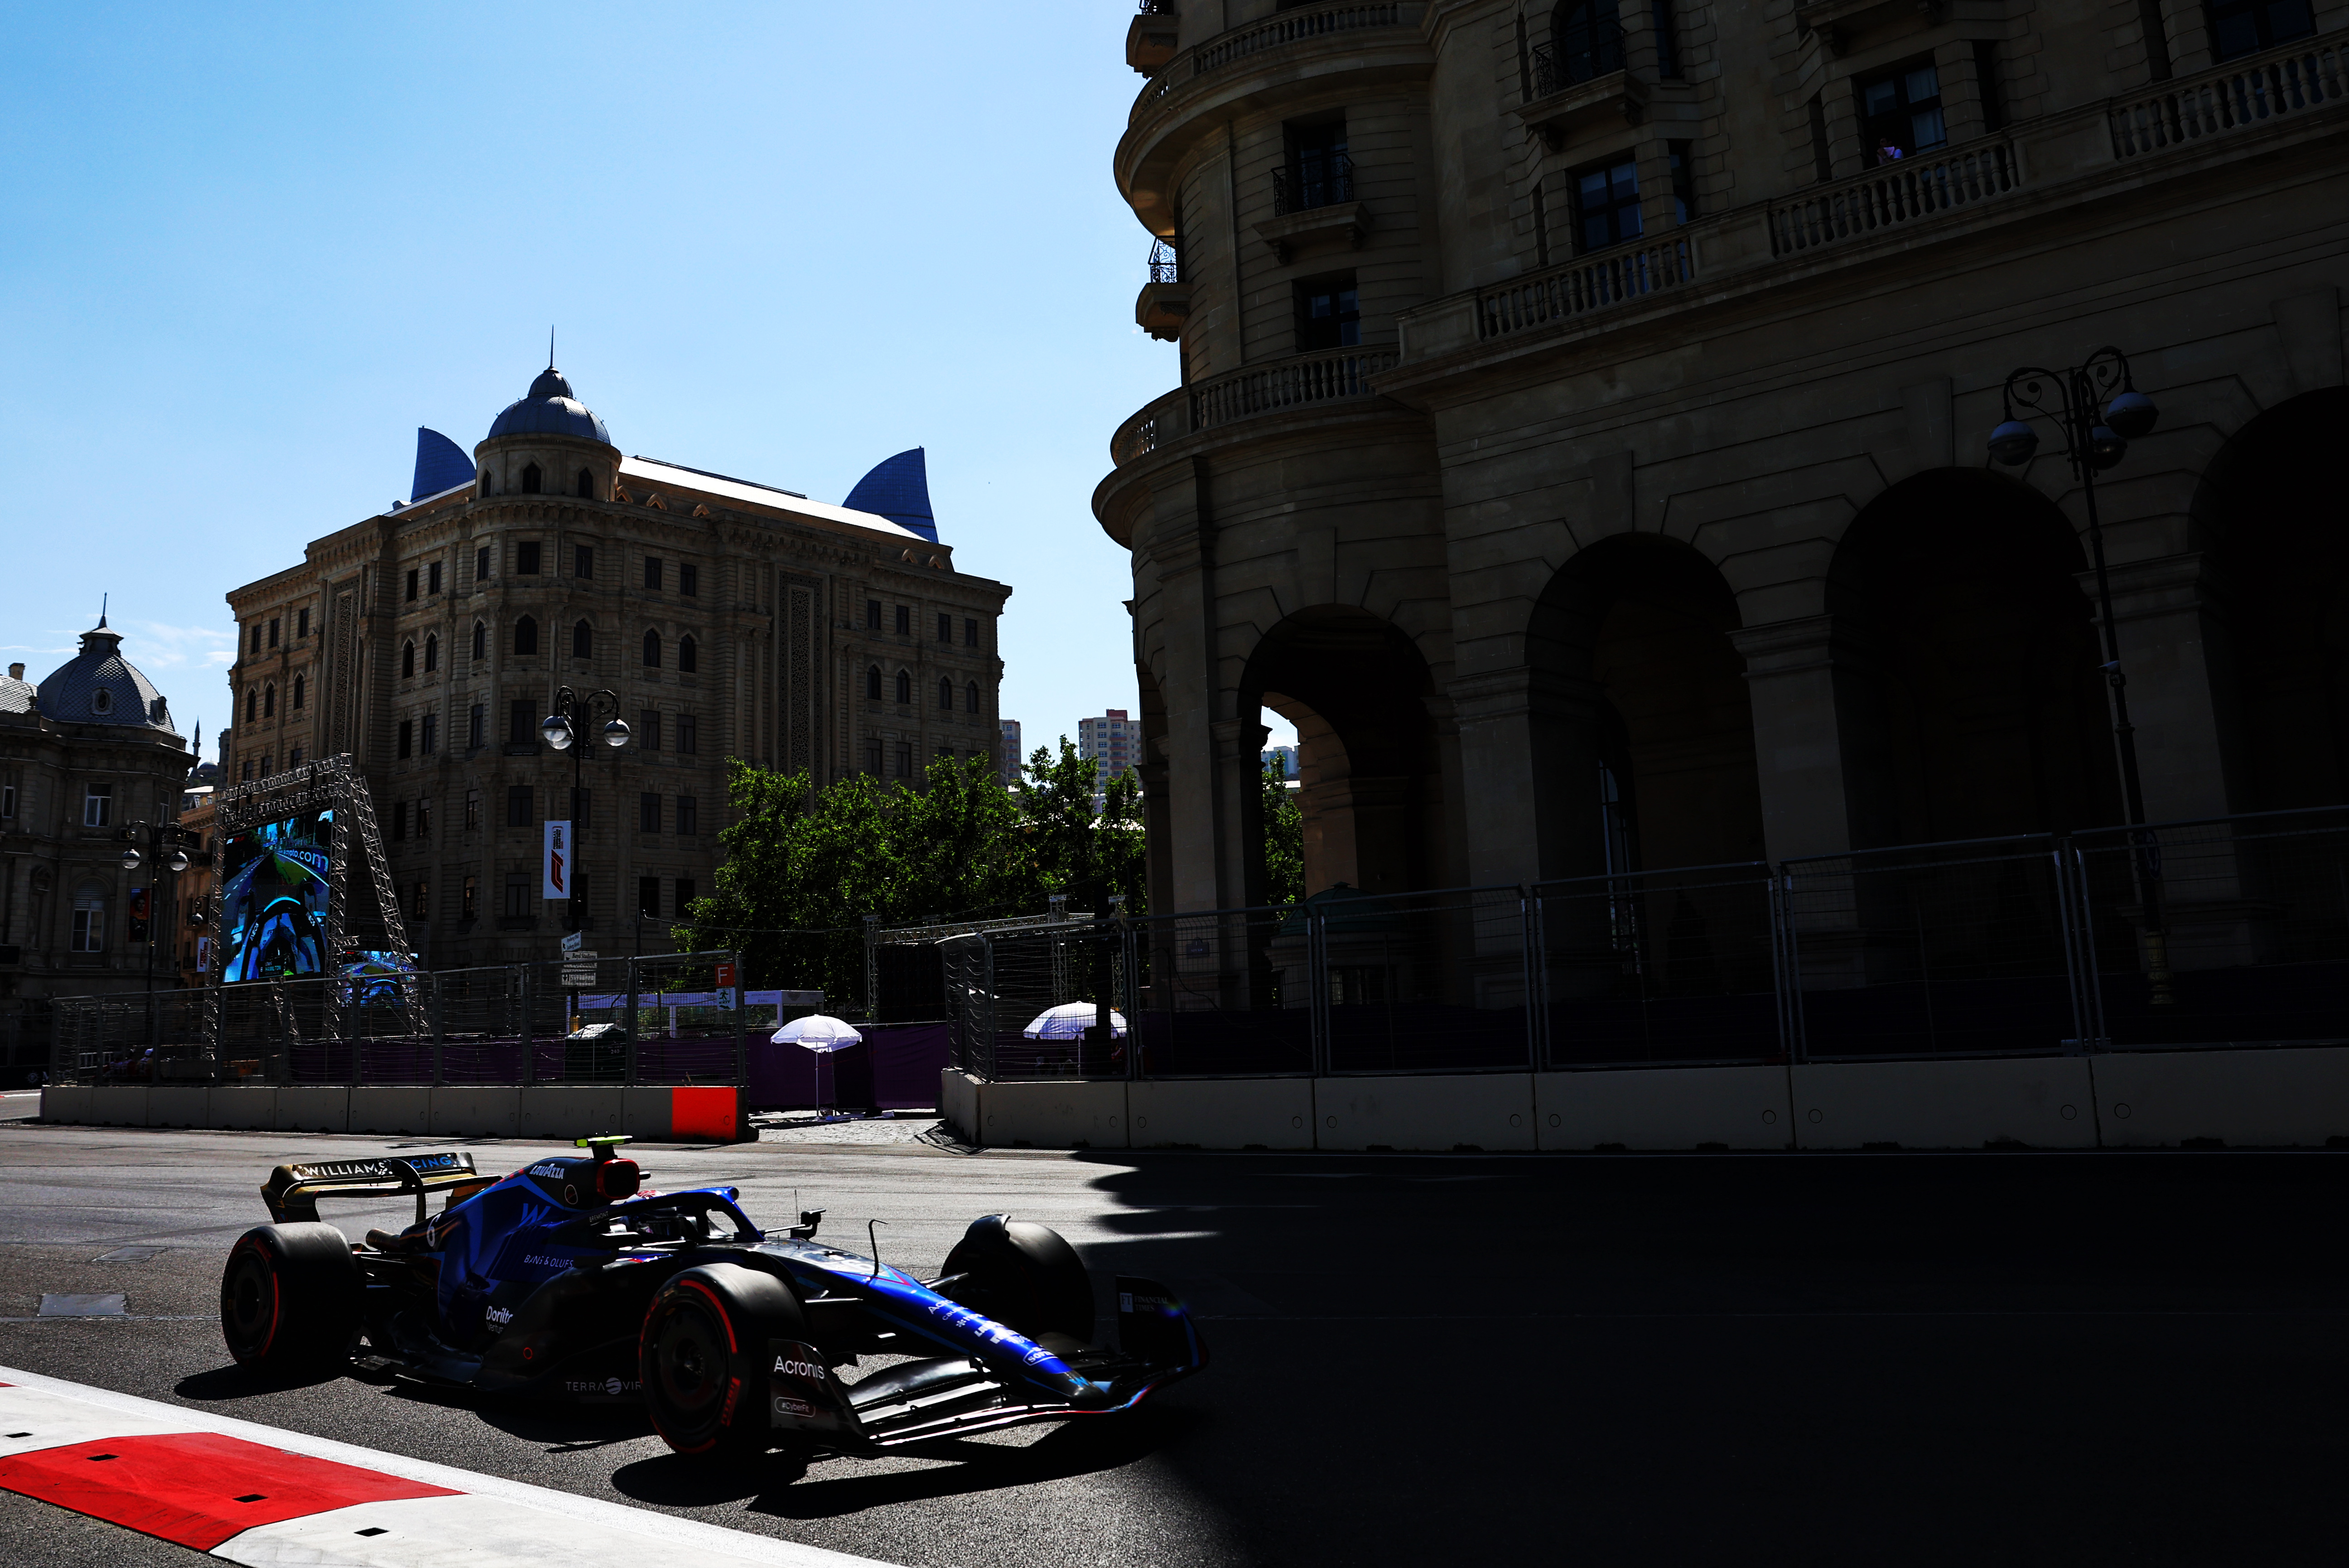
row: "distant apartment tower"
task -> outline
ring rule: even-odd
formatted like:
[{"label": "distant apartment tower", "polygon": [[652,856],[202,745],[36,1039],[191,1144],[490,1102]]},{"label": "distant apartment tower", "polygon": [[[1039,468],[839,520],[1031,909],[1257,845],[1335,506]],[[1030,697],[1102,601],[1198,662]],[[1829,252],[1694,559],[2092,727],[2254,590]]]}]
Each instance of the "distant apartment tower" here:
[{"label": "distant apartment tower", "polygon": [[1079,722],[1078,755],[1096,762],[1095,804],[1098,810],[1111,778],[1132,771],[1140,763],[1141,724],[1131,719],[1127,710],[1109,710],[1104,716],[1081,718]]},{"label": "distant apartment tower", "polygon": [[1294,782],[1299,776],[1298,747],[1292,744],[1269,747],[1261,752],[1261,761],[1267,768],[1278,763],[1284,777]]},{"label": "distant apartment tower", "polygon": [[999,779],[1007,785],[1016,783],[1022,777],[1023,762],[1021,725],[1019,721],[1002,720],[999,723],[999,742],[998,751]]}]

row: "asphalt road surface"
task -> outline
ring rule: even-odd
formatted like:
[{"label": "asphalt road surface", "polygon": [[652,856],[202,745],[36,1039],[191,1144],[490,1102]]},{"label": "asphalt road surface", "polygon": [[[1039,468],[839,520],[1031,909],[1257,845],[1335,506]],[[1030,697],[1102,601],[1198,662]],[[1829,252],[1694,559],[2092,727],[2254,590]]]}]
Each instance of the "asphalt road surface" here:
[{"label": "asphalt road surface", "polygon": [[[735,1180],[754,1220],[827,1207],[826,1236],[861,1248],[873,1218],[887,1261],[931,1272],[972,1216],[1001,1210],[1061,1230],[1099,1277],[1134,1272],[1171,1282],[1199,1314],[1215,1365],[1129,1417],[989,1435],[885,1458],[722,1469],[672,1455],[633,1413],[580,1417],[353,1377],[267,1391],[233,1369],[216,1325],[219,1266],[233,1238],[264,1216],[254,1189],[281,1159],[429,1146],[374,1138],[57,1128],[5,1121],[0,1145],[0,1364],[908,1566],[1520,1562],[1614,1563],[2338,1563],[2349,1436],[2349,1270],[2340,1241],[2349,1153],[1545,1158],[949,1153],[922,1145],[784,1144],[638,1150],[658,1186]],[[0,1563],[194,1563],[196,1554],[0,1492]],[[35,1319],[43,1293],[125,1293],[127,1318]],[[518,1167],[547,1145],[479,1142],[484,1169]],[[391,1203],[329,1210],[351,1231],[403,1217]]]}]

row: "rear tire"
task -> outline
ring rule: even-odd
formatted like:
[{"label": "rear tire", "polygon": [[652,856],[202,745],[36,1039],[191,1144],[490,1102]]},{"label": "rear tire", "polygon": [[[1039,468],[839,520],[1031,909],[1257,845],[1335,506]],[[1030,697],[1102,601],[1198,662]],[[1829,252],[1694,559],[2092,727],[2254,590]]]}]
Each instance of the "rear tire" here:
[{"label": "rear tire", "polygon": [[737,1459],[753,1457],[779,1444],[769,1420],[766,1354],[771,1338],[807,1339],[804,1316],[787,1285],[770,1275],[727,1262],[685,1270],[662,1286],[649,1305],[640,1334],[639,1375],[651,1419],[662,1438],[678,1453]]},{"label": "rear tire", "polygon": [[347,1358],[359,1325],[362,1284],[358,1268],[345,1233],[329,1224],[305,1222],[256,1227],[234,1243],[223,1272],[221,1294],[222,1330],[229,1351],[240,1365],[279,1375],[307,1374],[333,1367]]},{"label": "rear tire", "polygon": [[952,1298],[1033,1339],[1046,1333],[1061,1334],[1088,1344],[1092,1340],[1095,1314],[1091,1279],[1072,1247],[1055,1232],[1039,1224],[1010,1221],[1006,1215],[990,1215],[975,1221],[944,1262],[945,1274],[966,1276],[951,1289]]}]

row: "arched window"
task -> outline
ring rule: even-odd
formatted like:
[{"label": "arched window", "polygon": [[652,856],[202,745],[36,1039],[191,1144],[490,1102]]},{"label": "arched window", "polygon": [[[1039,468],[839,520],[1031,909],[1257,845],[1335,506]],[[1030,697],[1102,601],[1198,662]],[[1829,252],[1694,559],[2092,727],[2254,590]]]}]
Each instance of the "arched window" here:
[{"label": "arched window", "polygon": [[966,691],[966,704],[968,712],[977,713],[982,711],[980,689],[975,681],[968,685]]},{"label": "arched window", "polygon": [[939,682],[937,691],[937,705],[942,710],[951,711],[954,704],[954,693],[951,680],[942,678]]},{"label": "arched window", "polygon": [[1585,82],[1624,68],[1624,48],[1619,0],[1565,0],[1553,12],[1550,47],[1560,87]]},{"label": "arched window", "polygon": [[537,652],[538,627],[533,618],[524,615],[515,623],[513,650],[516,655],[533,655]]},{"label": "arched window", "polygon": [[881,701],[883,695],[883,678],[878,667],[868,667],[865,684],[866,688],[865,695],[869,701]]},{"label": "arched window", "polygon": [[688,635],[680,638],[677,649],[677,667],[681,672],[691,673],[698,670],[698,645],[696,639]]},{"label": "arched window", "polygon": [[645,668],[656,669],[661,666],[661,639],[657,630],[647,629],[644,635],[642,649],[642,662]]},{"label": "arched window", "polygon": [[912,679],[909,672],[902,670],[896,675],[895,683],[896,687],[895,701],[901,704],[910,704],[912,698]]},{"label": "arched window", "polygon": [[256,722],[258,715],[258,691],[250,688],[246,693],[245,716],[247,723]]},{"label": "arched window", "polygon": [[542,476],[540,468],[534,462],[526,465],[523,472],[521,488],[523,493],[529,494],[540,493],[542,486]]},{"label": "arched window", "polygon": [[428,634],[424,646],[423,667],[426,672],[437,671],[438,667],[438,634]]},{"label": "arched window", "polygon": [[274,686],[265,686],[263,694],[263,717],[267,718],[275,716],[276,694]]},{"label": "arched window", "polygon": [[477,661],[486,658],[486,623],[477,621],[472,635],[471,658]]},{"label": "arched window", "polygon": [[485,471],[480,475],[478,484],[478,494],[482,497],[488,497],[492,493],[492,483],[490,477]]},{"label": "arched window", "polygon": [[303,710],[305,704],[305,676],[297,673],[292,680],[290,696],[290,708],[297,711]]},{"label": "arched window", "polygon": [[580,498],[594,498],[594,477],[591,470],[584,467],[578,472],[575,486],[575,495]]},{"label": "arched window", "polygon": [[403,642],[401,656],[401,665],[400,673],[403,678],[412,678],[416,672],[416,646],[411,639]]},{"label": "arched window", "polygon": [[587,659],[593,657],[593,629],[588,620],[582,618],[574,624],[572,636],[572,654],[574,659]]}]

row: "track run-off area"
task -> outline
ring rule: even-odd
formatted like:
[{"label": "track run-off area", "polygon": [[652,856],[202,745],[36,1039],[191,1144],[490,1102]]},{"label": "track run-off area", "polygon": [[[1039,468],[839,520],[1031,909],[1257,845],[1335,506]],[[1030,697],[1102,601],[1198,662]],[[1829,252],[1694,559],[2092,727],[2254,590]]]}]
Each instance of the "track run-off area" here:
[{"label": "track run-off area", "polygon": [[[377,1375],[264,1386],[230,1362],[217,1324],[220,1268],[235,1236],[266,1219],[256,1189],[278,1162],[440,1147],[417,1139],[60,1127],[0,1118],[0,1369],[8,1433],[50,1419],[76,1443],[144,1437],[135,1462],[191,1478],[184,1512],[315,1488],[329,1502],[372,1472],[460,1496],[407,1558],[376,1546],[409,1525],[361,1521],[348,1508],[426,1509],[417,1498],[364,1498],[288,1516],[333,1525],[272,1524],[292,1545],[202,1549],[76,1509],[57,1480],[10,1482],[33,1439],[0,1439],[0,1563],[429,1562],[435,1528],[483,1554],[542,1536],[545,1561],[595,1561],[580,1532],[605,1532],[613,1560],[818,1561],[802,1547],[902,1565],[1216,1564],[1490,1561],[1606,1563],[2186,1563],[2333,1560],[2348,1440],[2336,1417],[2349,1386],[2349,1264],[2337,1242],[2349,1153],[1929,1154],[1445,1157],[1009,1151],[961,1155],[922,1142],[636,1147],[653,1186],[731,1182],[761,1223],[823,1207],[826,1235],[861,1251],[873,1220],[887,1262],[929,1273],[977,1215],[1001,1210],[1052,1227],[1077,1247],[1103,1296],[1119,1272],[1166,1280],[1197,1315],[1214,1364],[1127,1417],[968,1437],[883,1456],[728,1465],[672,1455],[638,1412],[498,1402]],[[353,1234],[412,1217],[412,1201],[328,1205],[324,1217]],[[484,1171],[519,1168],[554,1145],[465,1141]],[[291,1456],[276,1476],[244,1449],[173,1450],[191,1434]],[[208,1465],[251,1489],[216,1497]]]}]

